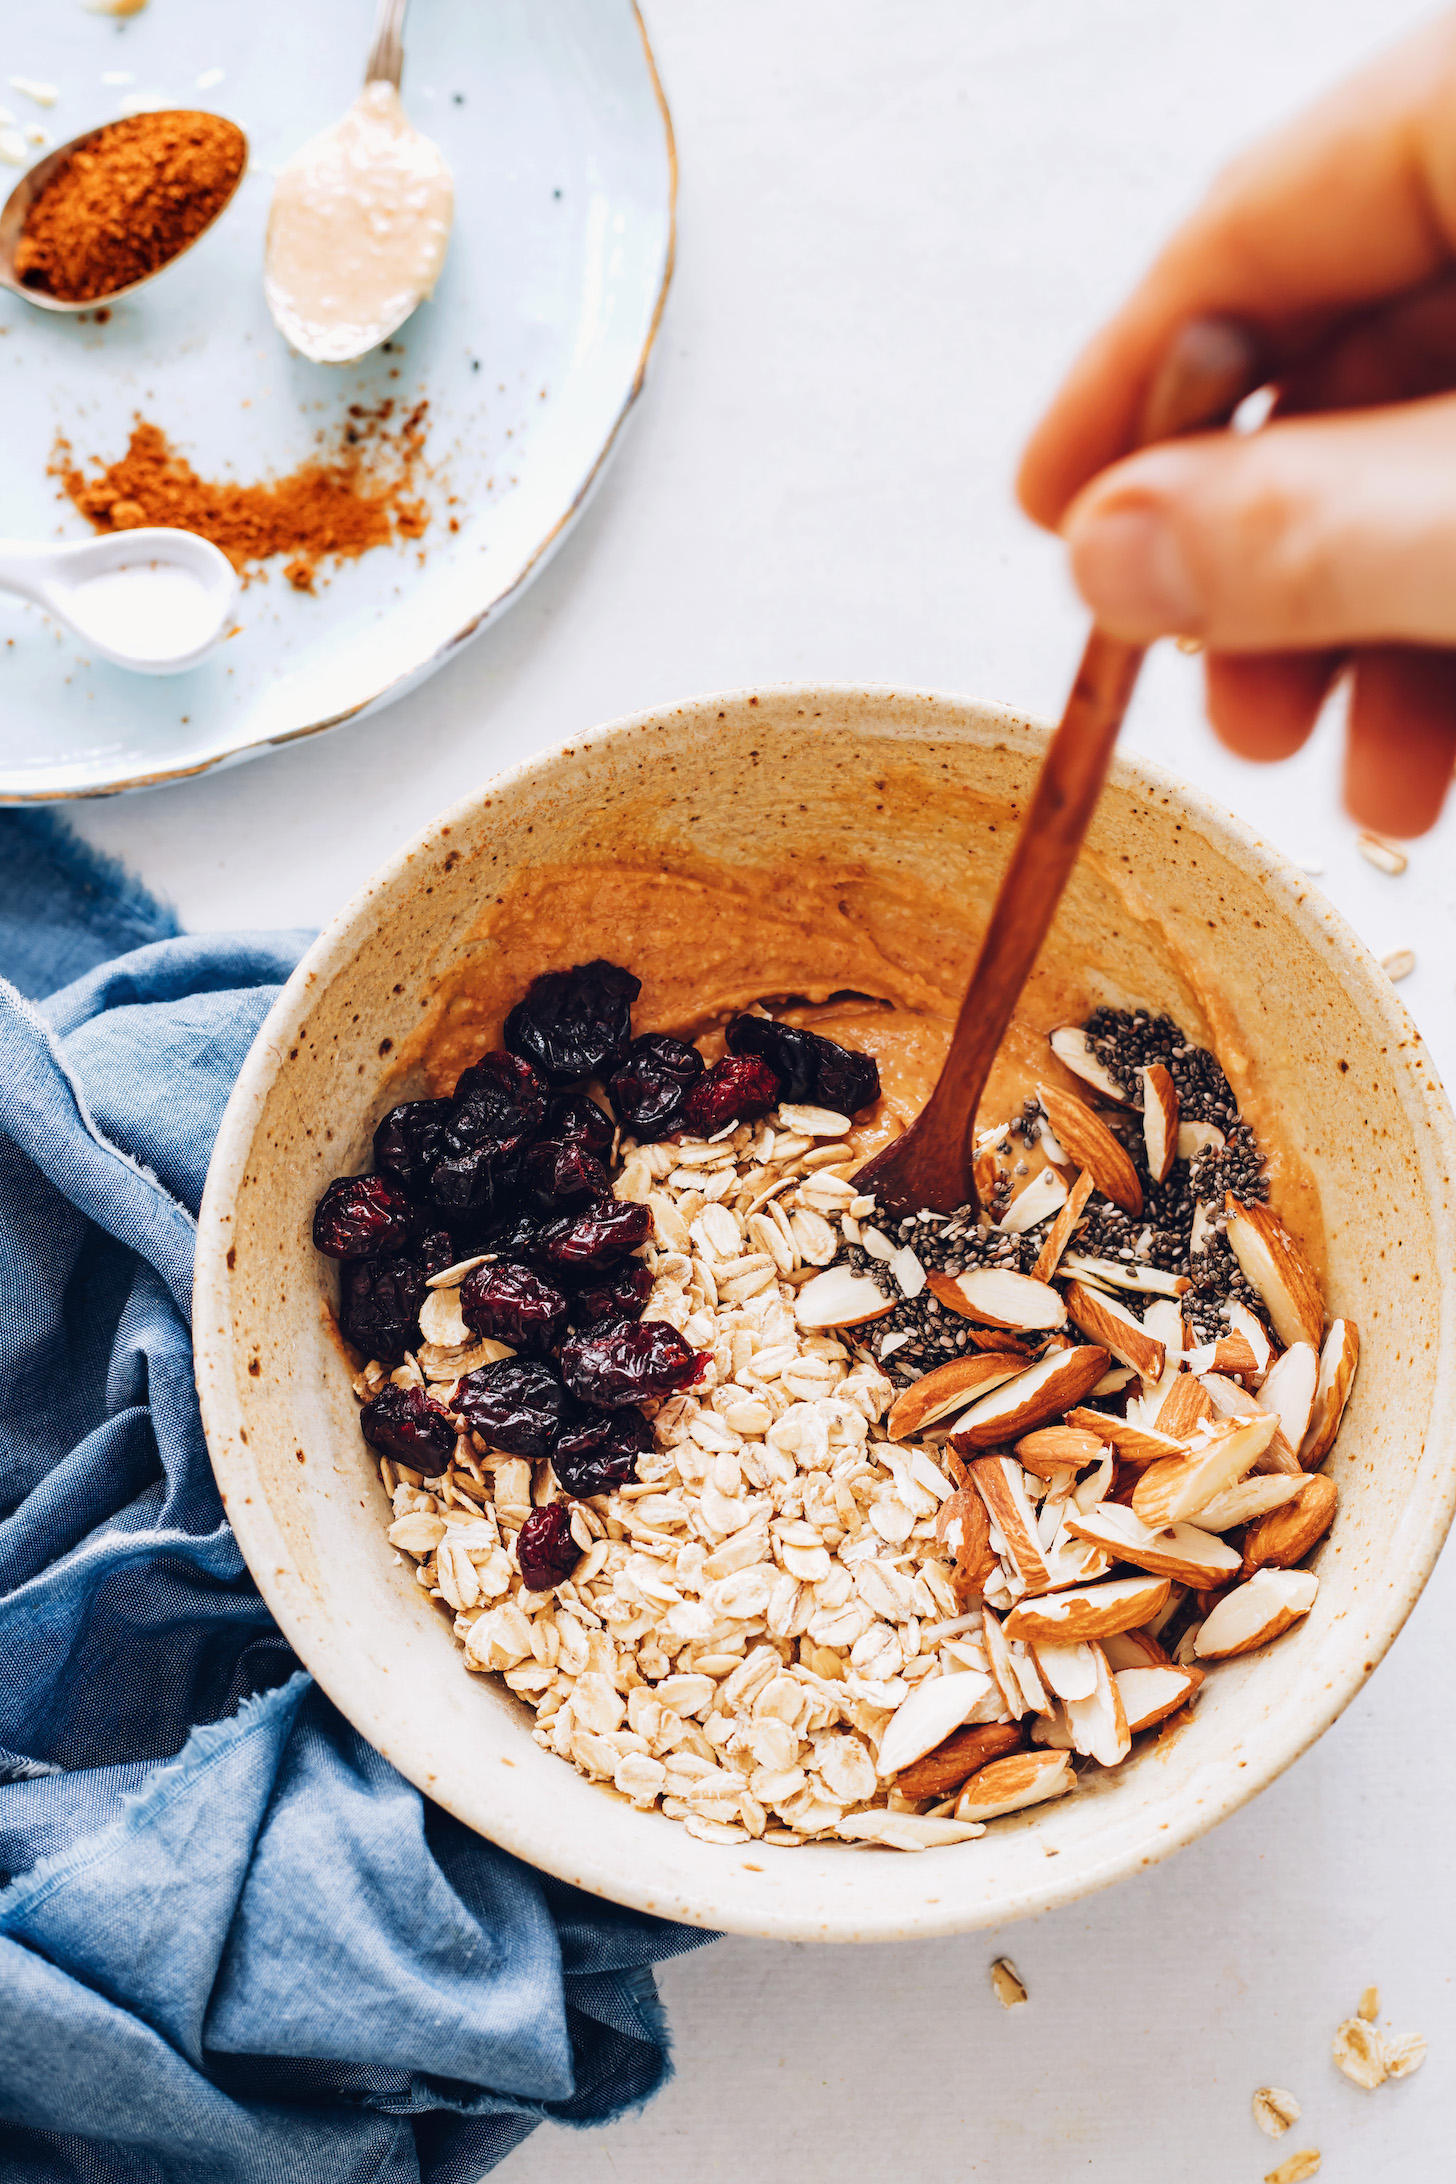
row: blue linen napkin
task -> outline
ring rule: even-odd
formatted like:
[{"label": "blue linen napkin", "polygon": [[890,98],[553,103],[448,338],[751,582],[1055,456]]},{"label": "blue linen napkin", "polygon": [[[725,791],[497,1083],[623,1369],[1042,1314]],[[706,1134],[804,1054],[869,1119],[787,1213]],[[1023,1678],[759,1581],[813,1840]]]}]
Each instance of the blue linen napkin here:
[{"label": "blue linen napkin", "polygon": [[543,2118],[597,2124],[648,2098],[668,2076],[667,2037],[650,1966],[711,1937],[611,1906],[537,1874],[430,1805],[353,1730],[296,1663],[250,1580],[217,1496],[201,1430],[188,1334],[194,1224],[214,1135],[235,1073],[308,934],[181,935],[166,911],[46,815],[0,813],[0,1877],[0,2113],[0,2174],[7,2184],[419,2184],[474,2184]]}]

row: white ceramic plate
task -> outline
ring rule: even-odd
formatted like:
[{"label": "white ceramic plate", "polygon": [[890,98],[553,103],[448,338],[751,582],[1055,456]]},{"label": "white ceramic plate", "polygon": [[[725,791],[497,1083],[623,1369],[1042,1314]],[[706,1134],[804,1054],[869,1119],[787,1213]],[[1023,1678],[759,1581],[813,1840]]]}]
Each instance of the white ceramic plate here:
[{"label": "white ceramic plate", "polygon": [[[633,0],[414,0],[406,26],[405,105],[444,151],[456,176],[457,220],[441,285],[386,351],[341,370],[294,357],[273,328],[260,291],[261,250],[274,169],[357,95],[374,0],[160,0],[125,22],[89,14],[76,4],[0,0],[4,71],[56,84],[61,97],[44,111],[0,80],[0,103],[59,142],[112,117],[131,92],[156,92],[158,104],[208,107],[231,116],[250,134],[252,166],[229,212],[191,253],[101,324],[43,313],[0,291],[0,533],[38,538],[89,534],[47,468],[58,435],[83,456],[120,456],[137,412],[159,425],[204,477],[284,475],[340,428],[350,403],[427,398],[435,516],[424,539],[343,563],[314,597],[293,592],[274,565],[242,594],[239,634],[190,674],[154,681],[87,659],[77,642],[30,607],[0,595],[0,802],[25,802],[113,792],[192,774],[359,716],[401,696],[514,599],[578,515],[640,386],[672,265],[674,167],[669,119]],[[19,173],[0,165],[0,196]]]}]

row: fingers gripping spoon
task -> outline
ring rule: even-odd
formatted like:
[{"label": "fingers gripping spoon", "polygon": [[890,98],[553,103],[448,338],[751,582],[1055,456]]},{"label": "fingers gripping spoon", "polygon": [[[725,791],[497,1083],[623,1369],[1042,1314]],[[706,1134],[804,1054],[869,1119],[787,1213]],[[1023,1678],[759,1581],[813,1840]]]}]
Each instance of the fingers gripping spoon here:
[{"label": "fingers gripping spoon", "polygon": [[[1049,745],[1020,836],[1005,871],[939,1079],[912,1127],[873,1157],[854,1177],[859,1191],[874,1193],[885,1212],[950,1211],[975,1200],[972,1148],[976,1111],[998,1049],[1060,901],[1096,805],[1145,653],[1092,627],[1062,719]],[[1233,320],[1192,320],[1175,337],[1145,402],[1139,446],[1224,424],[1264,377],[1253,336]]]}]

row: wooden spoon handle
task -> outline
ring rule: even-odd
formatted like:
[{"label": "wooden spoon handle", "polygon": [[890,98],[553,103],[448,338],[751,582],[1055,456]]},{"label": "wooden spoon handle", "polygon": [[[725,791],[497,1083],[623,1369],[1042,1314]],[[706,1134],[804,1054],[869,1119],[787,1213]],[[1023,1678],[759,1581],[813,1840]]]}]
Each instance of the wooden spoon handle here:
[{"label": "wooden spoon handle", "polygon": [[[1015,850],[1005,872],[940,1077],[913,1129],[858,1171],[860,1189],[875,1190],[886,1205],[950,1210],[974,1197],[971,1142],[976,1111],[998,1049],[1071,874],[1108,770],[1117,737],[1145,651],[1123,643],[1093,626],[1060,725],[1051,740]],[[1191,321],[1176,337],[1145,399],[1139,445],[1222,423],[1262,379],[1258,349],[1250,334],[1230,320]]]}]

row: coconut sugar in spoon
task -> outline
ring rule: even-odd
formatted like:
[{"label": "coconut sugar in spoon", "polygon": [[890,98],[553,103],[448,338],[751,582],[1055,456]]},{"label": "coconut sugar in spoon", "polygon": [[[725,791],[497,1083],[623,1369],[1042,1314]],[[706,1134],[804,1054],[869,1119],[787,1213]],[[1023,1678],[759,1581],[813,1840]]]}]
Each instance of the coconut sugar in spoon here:
[{"label": "coconut sugar in spoon", "polygon": [[[856,1172],[855,1184],[893,1214],[923,1209],[947,1212],[976,1201],[971,1144],[978,1106],[994,1060],[1072,871],[1103,785],[1146,648],[1125,644],[1093,626],[1062,719],[1049,745],[1019,838],[1002,881],[940,1075],[927,1103],[910,1127]],[[1234,321],[1211,318],[1189,322],[1175,337],[1147,396],[1137,443],[1141,446],[1223,424],[1265,377],[1255,339]]]}]

